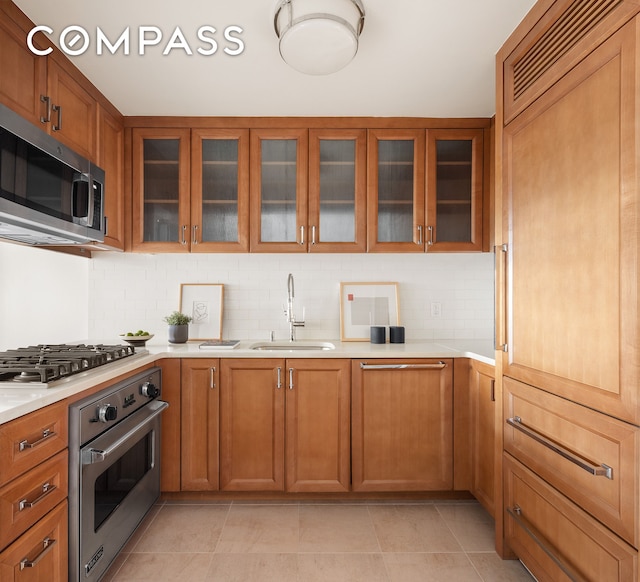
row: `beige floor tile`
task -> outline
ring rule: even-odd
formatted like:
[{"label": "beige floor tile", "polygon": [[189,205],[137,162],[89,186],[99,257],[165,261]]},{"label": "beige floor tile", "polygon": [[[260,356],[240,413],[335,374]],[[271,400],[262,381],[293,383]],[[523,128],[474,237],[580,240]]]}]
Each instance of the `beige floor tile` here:
[{"label": "beige floor tile", "polygon": [[467,557],[464,553],[388,553],[383,556],[391,582],[482,582],[482,580]]},{"label": "beige floor tile", "polygon": [[234,505],[230,508],[228,517],[217,547],[215,552],[222,553],[289,553],[298,551],[299,519],[299,507],[295,505],[271,505],[263,506],[247,505],[239,506]]},{"label": "beige floor tile", "polygon": [[142,552],[214,552],[229,511],[229,506],[211,505],[165,505],[160,510],[132,551],[137,553]]},{"label": "beige floor tile", "polygon": [[297,559],[296,554],[259,554],[214,554],[205,579],[208,582],[297,582]]},{"label": "beige floor tile", "polygon": [[359,554],[355,553],[337,554],[325,553],[323,554],[298,554],[298,580],[302,582],[389,582],[381,553]]},{"label": "beige floor tile", "polygon": [[517,560],[503,560],[494,552],[490,553],[471,553],[467,554],[484,582],[532,582],[534,579],[522,564]]},{"label": "beige floor tile", "polygon": [[175,582],[179,581],[204,582],[212,557],[210,553],[195,554],[187,553],[131,553],[113,579],[113,582]]},{"label": "beige floor tile", "polygon": [[370,514],[366,506],[349,506],[311,505],[309,506],[300,506],[300,515],[299,552],[379,552],[380,550]]},{"label": "beige floor tile", "polygon": [[370,512],[382,552],[458,552],[462,551],[461,547],[434,506],[428,505],[397,505],[393,506],[369,506]]},{"label": "beige floor tile", "polygon": [[477,503],[462,503],[460,504],[436,504],[437,510],[464,550],[468,552],[491,552],[495,550],[494,531],[494,522],[490,515]]}]

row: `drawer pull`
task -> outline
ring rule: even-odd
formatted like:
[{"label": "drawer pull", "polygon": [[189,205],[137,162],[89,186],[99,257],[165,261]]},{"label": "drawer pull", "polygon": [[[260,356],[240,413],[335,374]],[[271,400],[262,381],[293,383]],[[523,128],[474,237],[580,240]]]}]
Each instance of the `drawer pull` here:
[{"label": "drawer pull", "polygon": [[19,443],[19,451],[21,452],[27,449],[31,449],[36,447],[42,444],[48,439],[57,435],[54,431],[50,429],[44,429],[42,433],[42,438],[30,444],[27,439],[24,440]]},{"label": "drawer pull", "polygon": [[613,479],[613,468],[605,464],[597,465],[590,463],[571,451],[563,447],[522,423],[521,417],[516,416],[505,420],[508,424],[541,444],[594,476],[603,476],[611,480]]},{"label": "drawer pull", "polygon": [[19,511],[23,511],[25,509],[33,507],[39,503],[48,495],[56,489],[56,486],[51,484],[47,482],[42,485],[42,492],[35,500],[31,501],[24,499],[19,502]]},{"label": "drawer pull", "polygon": [[552,546],[536,527],[531,524],[526,518],[522,516],[522,510],[517,504],[512,508],[506,508],[507,513],[511,516],[518,526],[522,528],[555,564],[574,582],[587,582],[587,580],[577,572],[568,564],[556,555],[551,549]]},{"label": "drawer pull", "polygon": [[42,559],[52,548],[56,544],[56,540],[48,537],[43,540],[43,548],[41,552],[37,555],[35,559],[31,560],[24,558],[20,563],[20,570],[24,570],[26,568],[32,568],[38,565],[38,564]]},{"label": "drawer pull", "polygon": [[441,361],[433,364],[368,364],[363,361],[360,365],[361,369],[366,370],[383,370],[406,369],[442,369],[446,367],[446,363]]}]

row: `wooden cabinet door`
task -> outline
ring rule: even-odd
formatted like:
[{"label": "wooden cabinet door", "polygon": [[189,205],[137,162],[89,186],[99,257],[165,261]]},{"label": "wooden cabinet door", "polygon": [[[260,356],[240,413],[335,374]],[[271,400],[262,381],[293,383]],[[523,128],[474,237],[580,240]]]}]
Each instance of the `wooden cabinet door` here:
[{"label": "wooden cabinet door", "polygon": [[49,513],[18,539],[0,553],[0,582],[66,582],[68,578],[68,522],[67,501],[65,500]]},{"label": "wooden cabinet door", "polygon": [[[45,112],[45,105],[41,100],[41,96],[46,96],[46,70],[47,58],[36,55],[27,48],[25,40],[27,32],[21,26],[30,27],[25,16],[10,2],[2,2],[0,8],[0,71],[0,102],[6,105],[35,125],[46,131],[41,119]],[[38,32],[34,39],[34,44],[41,49],[47,48],[45,36]],[[21,20],[20,24],[14,21],[14,17]]]},{"label": "wooden cabinet door", "polygon": [[104,244],[115,249],[124,250],[124,132],[122,115],[117,116],[104,107],[99,106],[98,134],[99,132],[97,163],[105,172],[104,197],[104,209],[106,228]]},{"label": "wooden cabinet door", "polygon": [[308,129],[261,129],[251,130],[250,141],[251,242],[250,251],[277,252],[307,252],[308,237],[307,224]]},{"label": "wooden cabinet door", "polygon": [[286,490],[293,492],[339,492],[350,491],[350,413],[351,361],[341,359],[288,359],[286,363]]},{"label": "wooden cabinet door", "polygon": [[453,427],[452,360],[391,360],[377,360],[373,363],[355,360],[352,364],[352,478],[354,491],[390,491],[451,490],[453,486]]},{"label": "wooden cabinet door", "polygon": [[219,486],[219,371],[219,361],[215,359],[182,359],[182,384],[181,407],[182,422],[181,441],[181,490],[187,491],[208,490],[217,490]]},{"label": "wooden cabinet door", "polygon": [[311,129],[309,133],[309,213],[308,222],[309,252],[364,252],[366,248],[366,130],[362,129],[349,130]]},{"label": "wooden cabinet door", "polygon": [[194,129],[192,133],[191,158],[191,219],[190,248],[191,252],[240,252],[249,250],[249,130],[210,130]]},{"label": "wooden cabinet door", "polygon": [[503,232],[508,234],[506,329],[506,353],[501,373],[637,425],[640,421],[638,394],[640,363],[640,343],[638,321],[638,214],[636,80],[638,61],[636,21],[632,21],[602,44],[504,129],[503,181],[505,188]]},{"label": "wooden cabinet door", "polygon": [[190,247],[190,193],[189,189],[190,129],[134,128],[132,132],[132,173],[133,177],[132,190],[133,201],[132,216],[132,247],[133,251],[152,252],[188,252]]},{"label": "wooden cabinet door", "polygon": [[472,450],[472,493],[490,514],[494,516],[495,504],[495,456],[496,430],[495,367],[472,359],[470,370],[470,389]]},{"label": "wooden cabinet door", "polygon": [[426,251],[481,251],[483,240],[482,224],[483,202],[483,129],[427,130],[427,184]]},{"label": "wooden cabinet door", "polygon": [[77,70],[67,70],[71,65],[66,64],[65,57],[53,54],[48,57],[47,83],[48,91],[52,106],[50,132],[54,137],[67,145],[80,154],[91,160],[96,160],[97,142],[97,100],[77,79]]},{"label": "wooden cabinet door", "polygon": [[220,489],[228,491],[284,491],[284,423],[285,389],[285,363],[283,359],[223,359],[220,363]]},{"label": "wooden cabinet door", "polygon": [[423,252],[425,248],[425,130],[385,130],[381,129],[368,131],[367,223],[368,251],[380,251]]}]

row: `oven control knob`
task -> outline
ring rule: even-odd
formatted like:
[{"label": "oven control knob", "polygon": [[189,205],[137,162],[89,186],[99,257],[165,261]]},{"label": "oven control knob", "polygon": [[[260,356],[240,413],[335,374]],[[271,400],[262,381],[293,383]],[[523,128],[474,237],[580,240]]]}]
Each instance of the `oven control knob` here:
[{"label": "oven control knob", "polygon": [[160,395],[160,390],[156,386],[156,385],[151,382],[145,382],[141,387],[141,394],[149,398],[155,398]]},{"label": "oven control knob", "polygon": [[103,423],[105,423],[116,420],[117,416],[117,407],[109,404],[105,404],[98,407],[98,420]]}]

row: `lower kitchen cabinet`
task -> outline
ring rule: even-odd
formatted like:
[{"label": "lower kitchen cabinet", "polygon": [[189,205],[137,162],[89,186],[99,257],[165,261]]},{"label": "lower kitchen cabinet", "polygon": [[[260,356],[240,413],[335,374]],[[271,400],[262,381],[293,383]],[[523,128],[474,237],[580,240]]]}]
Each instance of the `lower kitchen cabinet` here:
[{"label": "lower kitchen cabinet", "polygon": [[490,515],[494,516],[495,508],[495,457],[496,433],[495,366],[490,365],[476,360],[471,360],[470,365],[469,390],[471,411],[470,415],[472,442],[472,483],[471,492],[487,511]]},{"label": "lower kitchen cabinet", "polygon": [[349,413],[350,361],[337,359],[275,359],[223,359],[220,363],[220,489],[227,491],[305,491],[310,492],[349,491]]},{"label": "lower kitchen cabinet", "polygon": [[352,486],[354,491],[408,491],[451,490],[453,486],[453,397],[452,393],[453,371],[453,360],[412,359],[408,360],[376,360],[369,362],[354,359],[352,367]]},{"label": "lower kitchen cabinet", "polygon": [[219,404],[220,396],[218,376],[219,372],[219,359],[182,359],[181,423],[181,489],[186,491],[217,490],[219,486]]}]

